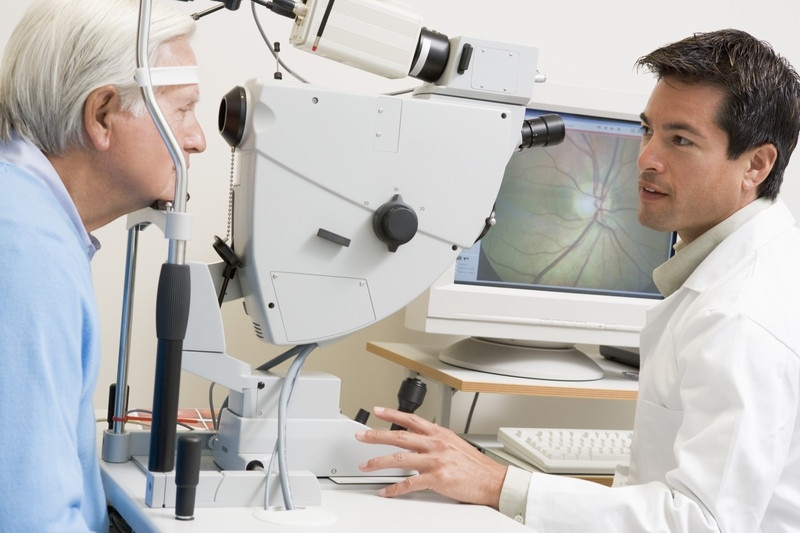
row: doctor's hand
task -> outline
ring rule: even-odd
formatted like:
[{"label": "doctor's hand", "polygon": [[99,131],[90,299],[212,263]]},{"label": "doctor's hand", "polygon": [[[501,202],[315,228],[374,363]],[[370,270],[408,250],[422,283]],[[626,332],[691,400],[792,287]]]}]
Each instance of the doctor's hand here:
[{"label": "doctor's hand", "polygon": [[391,445],[407,450],[384,456],[374,458],[359,466],[362,471],[367,472],[390,468],[416,470],[420,475],[409,477],[396,484],[385,487],[378,493],[382,496],[392,497],[422,490],[431,490],[461,502],[486,505],[498,509],[500,495],[507,468],[489,458],[450,430],[439,426],[415,415],[377,406],[373,412],[379,419],[406,427],[408,431],[368,430],[355,434],[358,440],[365,443]]}]

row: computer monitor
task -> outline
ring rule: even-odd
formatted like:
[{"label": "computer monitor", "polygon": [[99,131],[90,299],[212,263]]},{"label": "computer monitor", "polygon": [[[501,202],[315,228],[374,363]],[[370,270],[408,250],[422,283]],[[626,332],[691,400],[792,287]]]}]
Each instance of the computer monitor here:
[{"label": "computer monitor", "polygon": [[641,126],[635,110],[627,113],[599,108],[538,104],[528,110],[528,117],[557,112],[566,122],[566,139],[554,147],[528,149],[514,154],[509,162],[496,203],[496,224],[482,240],[460,254],[457,261],[428,291],[406,308],[406,327],[436,333],[469,337],[443,350],[439,359],[451,364],[481,371],[532,378],[583,381],[604,376],[597,363],[576,348],[574,344],[638,346],[646,310],[662,297],[652,281],[652,270],[671,256],[674,235],[645,228],[637,221],[638,187],[637,161]]}]

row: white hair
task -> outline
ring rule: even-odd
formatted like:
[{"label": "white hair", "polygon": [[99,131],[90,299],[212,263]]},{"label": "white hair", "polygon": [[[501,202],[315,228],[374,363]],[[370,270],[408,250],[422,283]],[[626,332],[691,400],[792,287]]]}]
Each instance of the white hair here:
[{"label": "white hair", "polygon": [[[13,32],[8,42],[0,71],[0,139],[8,140],[14,130],[47,154],[60,155],[69,149],[85,145],[83,114],[84,103],[91,92],[100,87],[108,85],[118,88],[123,107],[136,113],[143,113],[142,99],[133,78],[136,65],[137,35],[139,15],[139,0],[35,0]],[[160,45],[170,40],[183,37],[188,38],[194,33],[195,23],[190,16],[168,7],[157,0],[153,0],[148,53],[151,65],[158,65]]]}]

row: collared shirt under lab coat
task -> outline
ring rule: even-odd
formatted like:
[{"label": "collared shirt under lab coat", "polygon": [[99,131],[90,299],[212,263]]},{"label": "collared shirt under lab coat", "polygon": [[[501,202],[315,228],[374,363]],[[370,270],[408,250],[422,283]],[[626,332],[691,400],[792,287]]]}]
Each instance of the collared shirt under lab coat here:
[{"label": "collared shirt under lab coat", "polygon": [[567,477],[535,474],[531,478],[525,511],[527,524],[536,531],[581,533],[592,532],[779,532],[800,531],[800,397],[800,234],[787,207],[780,201],[749,219],[713,249],[676,292],[650,310],[641,342],[642,362],[628,486],[611,488]]}]

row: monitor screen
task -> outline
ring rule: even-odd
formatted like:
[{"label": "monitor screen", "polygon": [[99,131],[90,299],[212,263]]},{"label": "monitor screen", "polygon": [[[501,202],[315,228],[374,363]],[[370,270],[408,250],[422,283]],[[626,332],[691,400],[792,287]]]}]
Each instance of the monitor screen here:
[{"label": "monitor screen", "polygon": [[528,109],[528,117],[557,112],[565,121],[566,137],[560,145],[517,152],[509,161],[495,205],[496,223],[483,239],[460,254],[455,264],[431,289],[407,309],[407,325],[416,329],[471,337],[446,349],[439,358],[449,363],[490,372],[546,379],[583,380],[602,378],[600,368],[573,345],[578,344],[638,346],[638,334],[645,321],[645,310],[661,297],[652,280],[652,271],[672,253],[673,235],[645,228],[637,221],[638,189],[637,161],[641,129],[639,118],[587,109],[565,112],[551,106]]}]

